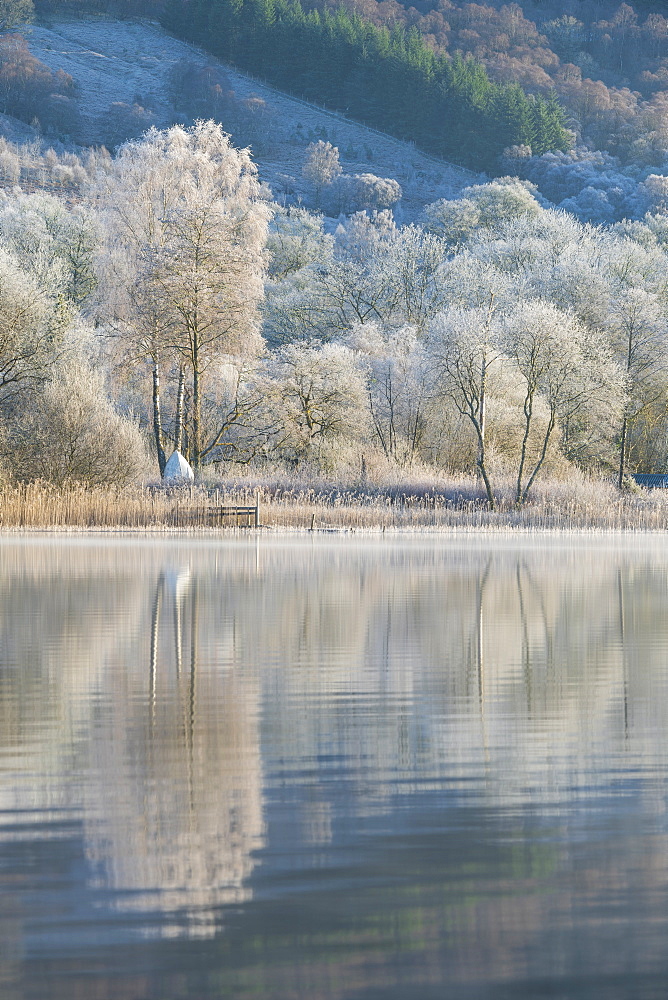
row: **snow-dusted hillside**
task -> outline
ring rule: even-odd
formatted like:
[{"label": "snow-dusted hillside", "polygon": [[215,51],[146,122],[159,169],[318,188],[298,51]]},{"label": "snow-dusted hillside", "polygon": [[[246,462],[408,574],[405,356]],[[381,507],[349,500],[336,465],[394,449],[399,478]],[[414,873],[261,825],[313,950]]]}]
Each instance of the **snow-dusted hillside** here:
[{"label": "snow-dusted hillside", "polygon": [[[425,203],[440,197],[454,197],[465,186],[476,181],[472,173],[423,154],[410,145],[283,94],[225,66],[230,85],[239,101],[255,98],[258,111],[256,128],[236,131],[234,126],[223,122],[238,143],[251,146],[263,177],[278,193],[286,175],[299,177],[307,144],[321,138],[340,148],[342,166],[348,173],[369,172],[398,179],[404,191],[403,212],[405,220],[414,217]],[[53,21],[47,26],[34,26],[26,32],[31,51],[53,70],[62,69],[71,75],[78,86],[81,117],[80,141],[88,144],[100,143],[103,121],[112,102],[137,103],[153,111],[155,124],[161,128],[181,119],[170,102],[168,80],[172,68],[184,58],[202,65],[217,62],[204,53],[167,35],[157,24],[98,19]]]}]

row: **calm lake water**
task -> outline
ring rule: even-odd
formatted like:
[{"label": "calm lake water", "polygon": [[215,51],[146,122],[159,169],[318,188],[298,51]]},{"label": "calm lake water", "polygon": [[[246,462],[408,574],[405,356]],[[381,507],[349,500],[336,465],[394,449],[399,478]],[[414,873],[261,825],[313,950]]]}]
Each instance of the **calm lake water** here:
[{"label": "calm lake water", "polygon": [[249,537],[229,539],[0,539],[0,997],[4,1000],[172,1000],[226,997],[259,1000],[470,1000],[475,999],[664,1000],[668,981],[668,538],[382,538]]}]

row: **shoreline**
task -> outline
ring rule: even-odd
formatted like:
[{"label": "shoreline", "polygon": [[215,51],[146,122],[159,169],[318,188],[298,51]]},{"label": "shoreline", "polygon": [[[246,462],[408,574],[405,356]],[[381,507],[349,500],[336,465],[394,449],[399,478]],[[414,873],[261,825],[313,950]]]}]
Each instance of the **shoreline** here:
[{"label": "shoreline", "polygon": [[527,525],[500,525],[382,526],[317,527],[313,528],[288,525],[261,525],[257,528],[237,527],[130,526],[62,525],[41,526],[37,525],[0,527],[0,539],[31,536],[62,537],[111,537],[158,538],[163,537],[208,539],[277,537],[282,535],[302,538],[355,536],[360,538],[413,537],[515,536],[520,537],[573,535],[587,537],[633,537],[646,536],[656,538],[668,535],[668,526],[656,527],[637,526]]}]

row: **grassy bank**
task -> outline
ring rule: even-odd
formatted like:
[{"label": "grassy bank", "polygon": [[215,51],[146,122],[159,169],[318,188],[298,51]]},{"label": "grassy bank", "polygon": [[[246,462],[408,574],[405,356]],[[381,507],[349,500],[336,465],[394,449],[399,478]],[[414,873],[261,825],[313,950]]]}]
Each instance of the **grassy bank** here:
[{"label": "grassy bank", "polygon": [[250,517],[219,516],[221,506],[254,505],[257,494],[260,507],[259,519],[262,528],[376,530],[390,529],[437,530],[573,530],[668,530],[668,495],[661,490],[633,495],[620,494],[609,484],[545,484],[525,507],[515,510],[510,500],[510,489],[497,511],[490,511],[473,483],[464,481],[441,488],[415,486],[344,489],[331,486],[312,488],[265,483],[258,488],[240,484],[226,489],[84,488],[75,485],[61,490],[39,483],[5,486],[0,489],[0,530],[44,529],[207,530],[235,530],[252,522]]}]

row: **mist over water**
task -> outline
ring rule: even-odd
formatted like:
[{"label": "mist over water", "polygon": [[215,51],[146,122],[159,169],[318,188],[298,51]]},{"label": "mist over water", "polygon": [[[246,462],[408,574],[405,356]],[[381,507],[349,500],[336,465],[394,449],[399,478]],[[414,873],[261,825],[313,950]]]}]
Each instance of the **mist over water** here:
[{"label": "mist over water", "polygon": [[664,997],[668,970],[668,539],[661,536],[468,537],[450,535],[407,538],[5,539],[0,544],[0,994],[4,1000],[236,997],[278,1000],[555,997],[582,1000]]}]

